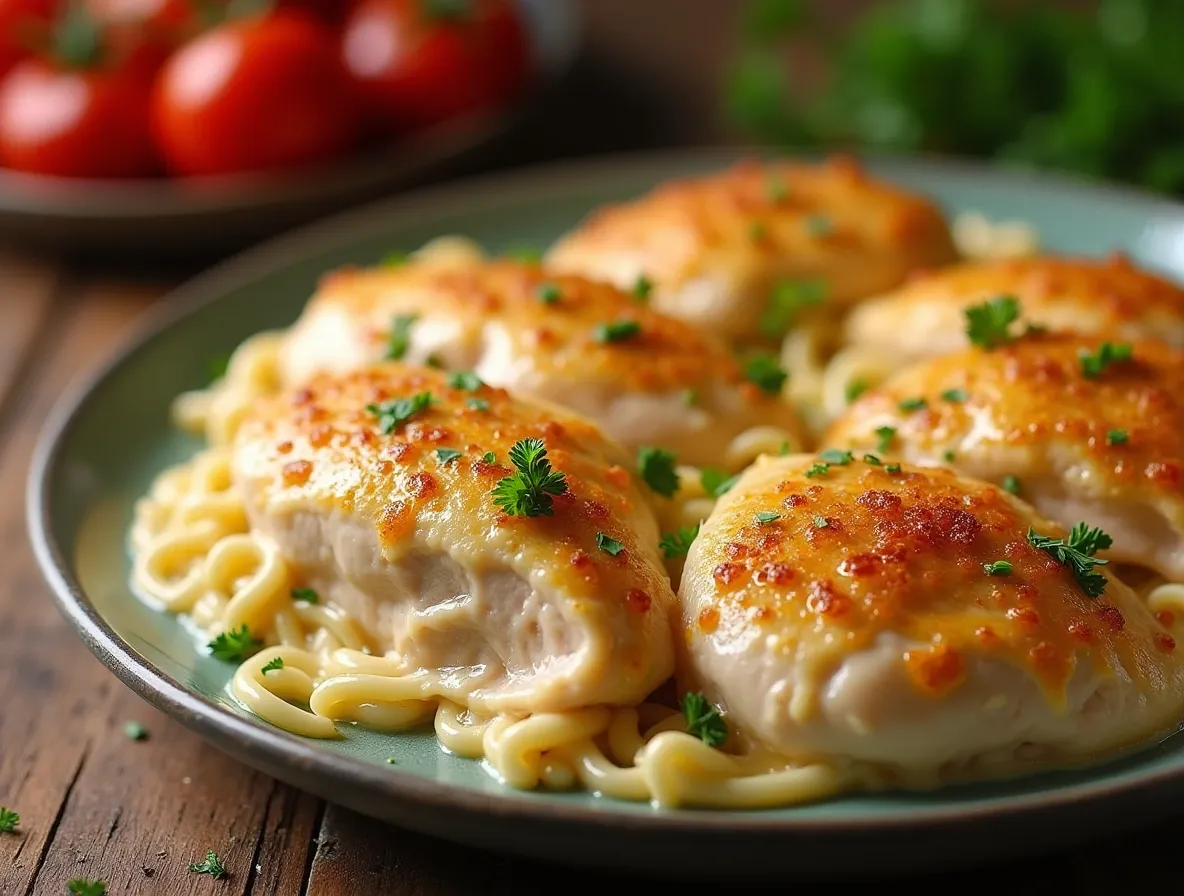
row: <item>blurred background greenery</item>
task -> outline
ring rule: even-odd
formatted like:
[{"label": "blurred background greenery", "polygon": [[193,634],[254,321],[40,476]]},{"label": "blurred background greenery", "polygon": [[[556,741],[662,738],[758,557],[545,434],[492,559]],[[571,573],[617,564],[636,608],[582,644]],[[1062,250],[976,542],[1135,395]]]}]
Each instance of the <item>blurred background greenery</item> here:
[{"label": "blurred background greenery", "polygon": [[739,10],[738,39],[721,94],[727,118],[747,138],[776,145],[842,147],[973,156],[1118,180],[1169,193],[1184,193],[1184,3],[1179,0],[1101,0],[1095,3],[1001,2],[997,0],[892,0],[863,4],[856,14],[833,15],[835,5],[818,0],[749,0]]}]

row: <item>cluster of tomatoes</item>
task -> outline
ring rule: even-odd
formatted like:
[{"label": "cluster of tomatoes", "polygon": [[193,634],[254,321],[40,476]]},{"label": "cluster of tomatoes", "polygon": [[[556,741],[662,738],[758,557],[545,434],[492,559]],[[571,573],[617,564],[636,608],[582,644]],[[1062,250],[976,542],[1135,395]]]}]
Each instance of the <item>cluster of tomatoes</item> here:
[{"label": "cluster of tomatoes", "polygon": [[529,37],[512,0],[225,0],[0,0],[0,166],[58,177],[127,178],[169,174],[181,177],[296,168],[321,163],[354,151],[364,141],[389,140],[463,115],[501,107],[527,86],[531,76]]}]

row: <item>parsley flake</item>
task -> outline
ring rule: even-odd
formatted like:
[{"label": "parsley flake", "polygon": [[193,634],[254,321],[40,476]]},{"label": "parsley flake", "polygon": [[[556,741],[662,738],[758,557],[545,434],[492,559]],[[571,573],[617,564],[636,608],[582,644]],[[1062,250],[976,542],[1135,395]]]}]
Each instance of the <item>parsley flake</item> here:
[{"label": "parsley flake", "polygon": [[1007,492],[1014,495],[1019,495],[1021,490],[1021,484],[1019,478],[1013,475],[1009,474],[1003,478],[1001,486]]},{"label": "parsley flake", "polygon": [[850,404],[854,402],[868,390],[869,385],[865,380],[857,379],[847,383],[844,390],[845,403]]},{"label": "parsley flake", "polygon": [[306,602],[310,604],[317,604],[319,601],[319,595],[317,591],[308,587],[291,588],[290,594],[293,599]]},{"label": "parsley flake", "polygon": [[829,465],[838,465],[843,466],[851,464],[854,459],[852,451],[845,451],[837,449],[828,449],[819,453],[818,458]]},{"label": "parsley flake", "polygon": [[137,721],[130,720],[124,723],[123,730],[124,734],[129,740],[136,741],[142,741],[147,739],[148,735],[148,731],[146,727]]},{"label": "parsley flake", "polygon": [[889,450],[896,436],[897,431],[895,427],[886,425],[879,427],[874,431],[877,437],[877,449],[881,452],[885,452]]},{"label": "parsley flake", "polygon": [[377,404],[368,404],[366,410],[379,418],[378,423],[380,432],[385,435],[389,435],[401,424],[430,407],[433,400],[432,392],[422,391],[409,398],[401,398]]},{"label": "parsley flake", "polygon": [[435,449],[435,454],[438,462],[442,465],[448,464],[454,461],[458,458],[462,456],[463,452],[452,448],[443,447]]},{"label": "parsley flake", "polygon": [[94,880],[82,878],[68,880],[66,887],[69,896],[106,896],[107,890],[107,883],[101,880]]},{"label": "parsley flake", "polygon": [[826,295],[825,282],[814,280],[783,280],[776,284],[770,294],[769,300],[758,324],[762,334],[772,339],[783,337],[793,325],[799,313],[806,308],[822,304]]},{"label": "parsley flake", "polygon": [[699,396],[698,390],[689,387],[682,392],[682,400],[684,404],[689,407],[693,407],[697,404]]},{"label": "parsley flake", "polygon": [[488,410],[490,406],[488,400],[481,398],[471,398],[466,401],[466,406],[471,409],[481,412],[489,411]]},{"label": "parsley flake", "polygon": [[435,369],[441,370],[445,369],[446,365],[442,358],[437,353],[432,353],[427,358],[425,362],[428,367]]},{"label": "parsley flake", "polygon": [[869,453],[863,455],[862,460],[866,463],[873,466],[882,466],[882,460],[877,456]]},{"label": "parsley flake", "polygon": [[830,464],[822,462],[824,463],[814,463],[810,468],[806,470],[804,475],[808,478],[814,478],[824,476],[829,472]]},{"label": "parsley flake", "polygon": [[956,453],[952,450],[947,449],[943,453],[943,460],[947,463],[951,463],[955,461],[956,457]]},{"label": "parsley flake", "polygon": [[481,459],[485,464],[492,465],[496,462],[496,454],[492,451],[487,451],[482,455]]},{"label": "parsley flake", "polygon": [[394,317],[388,339],[386,358],[392,360],[399,360],[403,359],[410,345],[410,335],[412,326],[419,317],[415,314],[399,315]]},{"label": "parsley flake", "polygon": [[20,824],[20,814],[5,807],[0,806],[0,833],[13,833]]},{"label": "parsley flake", "polygon": [[508,515],[532,517],[553,515],[553,496],[564,494],[568,490],[564,473],[553,470],[548,459],[544,439],[533,438],[518,441],[509,449],[509,459],[516,469],[514,473],[499,480],[492,492],[494,503]]},{"label": "parsley flake", "polygon": [[679,478],[676,470],[677,456],[673,453],[660,448],[644,446],[638,450],[637,463],[642,477],[652,490],[666,497],[674,496],[679,487]]},{"label": "parsley flake", "polygon": [[635,281],[632,292],[637,301],[648,302],[651,296],[654,284],[645,274],[640,274]]},{"label": "parsley flake", "polygon": [[1103,575],[1095,571],[1095,567],[1107,565],[1109,561],[1096,558],[1095,553],[1112,547],[1113,539],[1099,528],[1091,528],[1082,522],[1074,526],[1068,539],[1055,539],[1038,534],[1030,527],[1026,539],[1035,547],[1044,551],[1069,570],[1088,597],[1095,598],[1106,592],[1107,580]]},{"label": "parsley flake", "polygon": [[966,401],[968,397],[966,390],[959,388],[953,388],[945,390],[941,394],[941,398],[947,402],[956,403],[961,403]]},{"label": "parsley flake", "polygon": [[197,863],[189,863],[188,870],[193,873],[207,874],[216,879],[220,879],[229,875],[220,857],[213,850],[207,850],[206,856],[204,861]]},{"label": "parsley flake", "polygon": [[613,556],[617,556],[624,550],[624,546],[617,540],[603,533],[598,532],[595,537],[597,547],[601,550]]},{"label": "parsley flake", "polygon": [[887,464],[884,468],[887,473],[893,474],[902,473],[902,468],[901,464],[897,463]]},{"label": "parsley flake", "polygon": [[828,528],[830,524],[828,518],[821,516],[815,516],[813,519],[813,524],[815,528]]},{"label": "parsley flake", "polygon": [[557,284],[550,282],[539,284],[536,293],[537,297],[542,304],[551,305],[558,303],[562,296],[560,288]]},{"label": "parsley flake", "polygon": [[667,559],[672,559],[686,555],[692,543],[699,533],[701,522],[691,526],[685,526],[672,533],[663,533],[660,540],[659,545]]},{"label": "parsley flake", "polygon": [[782,368],[778,359],[772,353],[759,353],[749,358],[745,365],[745,375],[748,380],[756,385],[765,393],[769,395],[778,395],[788,376],[787,372]]},{"label": "parsley flake", "polygon": [[1127,444],[1129,440],[1129,434],[1126,430],[1120,429],[1112,429],[1107,432],[1106,439],[1107,446],[1119,446]]},{"label": "parsley flake", "polygon": [[450,374],[448,378],[448,384],[450,387],[467,391],[477,391],[484,385],[483,381],[472,371],[455,371]]},{"label": "parsley flake", "polygon": [[1083,350],[1078,357],[1083,375],[1089,379],[1097,379],[1112,364],[1124,361],[1130,360],[1133,354],[1133,347],[1128,343],[1117,343],[1103,342],[1094,354]]},{"label": "parsley flake", "polygon": [[284,667],[284,662],[282,657],[276,656],[262,667],[261,671],[265,676],[268,672],[282,670]]},{"label": "parsley flake", "polygon": [[229,662],[241,662],[254,653],[262,646],[262,641],[253,636],[245,623],[239,629],[221,633],[207,644],[212,655],[218,659]]},{"label": "parsley flake", "polygon": [[755,516],[757,523],[762,525],[777,521],[777,520],[781,519],[781,514],[776,512],[764,511],[759,511]]},{"label": "parsley flake", "polygon": [[1020,304],[1014,296],[998,296],[984,303],[966,308],[965,315],[967,324],[966,333],[971,343],[985,349],[992,349],[1011,340],[1010,327],[1020,317]]},{"label": "parsley flake", "polygon": [[991,576],[1009,576],[1013,571],[1013,564],[1008,561],[1001,560],[984,564],[984,571]]},{"label": "parsley flake", "polygon": [[630,320],[622,320],[613,322],[598,324],[594,331],[594,337],[597,342],[604,344],[620,342],[630,339],[640,333],[641,327],[638,322]]},{"label": "parsley flake", "polygon": [[912,412],[924,409],[928,406],[927,400],[923,397],[912,397],[900,401],[898,407],[903,412]]},{"label": "parsley flake", "polygon": [[727,726],[717,709],[708,702],[701,692],[689,692],[683,698],[681,706],[686,724],[687,733],[698,737],[710,747],[718,747],[726,741],[728,734]]},{"label": "parsley flake", "polygon": [[706,493],[711,497],[718,498],[730,490],[740,478],[740,474],[729,475],[726,471],[708,467],[701,470],[700,475],[700,481]]}]

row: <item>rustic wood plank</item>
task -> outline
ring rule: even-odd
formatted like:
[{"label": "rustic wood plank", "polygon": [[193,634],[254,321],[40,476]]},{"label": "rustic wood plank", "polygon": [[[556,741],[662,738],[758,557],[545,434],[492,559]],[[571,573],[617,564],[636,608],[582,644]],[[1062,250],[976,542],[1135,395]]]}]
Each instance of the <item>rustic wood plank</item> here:
[{"label": "rustic wood plank", "polygon": [[51,317],[51,308],[57,295],[65,285],[65,277],[51,266],[8,253],[0,253],[0,415],[7,404],[22,367],[37,349]]}]

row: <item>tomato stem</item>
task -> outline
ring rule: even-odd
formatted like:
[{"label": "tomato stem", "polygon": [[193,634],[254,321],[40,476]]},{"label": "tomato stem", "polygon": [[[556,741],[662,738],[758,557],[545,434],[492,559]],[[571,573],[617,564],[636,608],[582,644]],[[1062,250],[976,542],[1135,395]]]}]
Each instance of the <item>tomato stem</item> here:
[{"label": "tomato stem", "polygon": [[70,2],[55,23],[52,33],[52,54],[57,61],[68,68],[89,68],[95,66],[100,59],[102,47],[102,31],[99,24],[81,2]]}]

